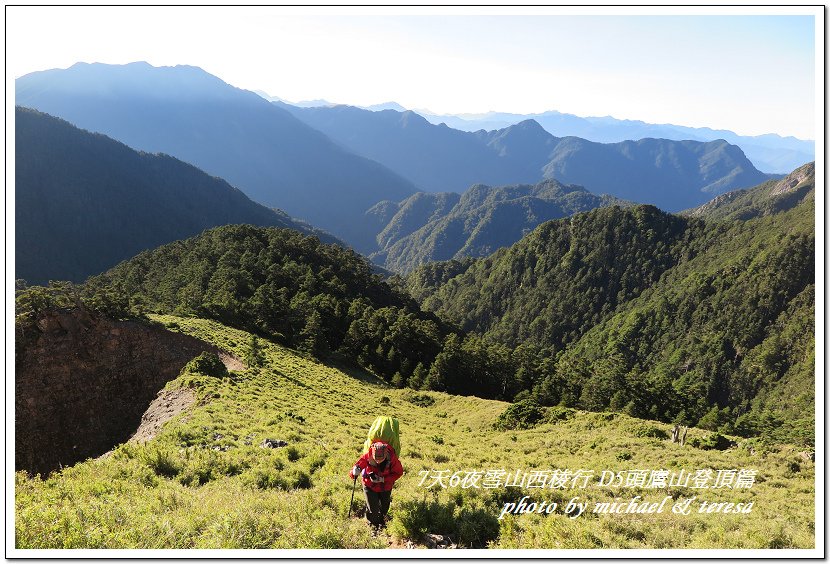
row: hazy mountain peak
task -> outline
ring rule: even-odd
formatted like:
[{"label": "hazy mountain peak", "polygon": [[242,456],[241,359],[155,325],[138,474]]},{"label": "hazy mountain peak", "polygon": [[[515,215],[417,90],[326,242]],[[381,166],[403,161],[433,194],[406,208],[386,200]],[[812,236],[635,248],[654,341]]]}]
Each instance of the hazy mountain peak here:
[{"label": "hazy mountain peak", "polygon": [[300,101],[292,104],[292,105],[305,108],[320,107],[339,106],[344,104],[337,104],[328,101],[324,99],[314,99],[312,100]]},{"label": "hazy mountain peak", "polygon": [[406,112],[407,109],[396,102],[392,101],[366,106],[357,106],[363,109],[373,111],[392,110],[400,112]]},{"label": "hazy mountain peak", "polygon": [[534,119],[527,119],[505,128],[492,132],[501,138],[520,135],[524,137],[535,139],[549,139],[554,137],[548,132]]},{"label": "hazy mountain peak", "polygon": [[116,98],[142,96],[175,100],[185,99],[226,98],[230,93],[240,91],[199,67],[187,65],[165,66],[156,67],[144,61],[124,64],[88,63],[77,63],[68,68],[30,73],[16,80],[16,92],[18,101],[33,106],[32,98],[57,90],[65,96],[93,96],[99,98]]}]

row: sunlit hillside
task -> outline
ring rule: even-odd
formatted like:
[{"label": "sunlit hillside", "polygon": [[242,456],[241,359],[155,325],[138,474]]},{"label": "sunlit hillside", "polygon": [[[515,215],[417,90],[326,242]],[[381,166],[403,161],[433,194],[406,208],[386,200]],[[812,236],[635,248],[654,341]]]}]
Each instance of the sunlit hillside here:
[{"label": "sunlit hillside", "polygon": [[[815,466],[792,446],[764,446],[756,440],[742,440],[726,450],[709,449],[710,432],[690,428],[684,447],[671,441],[672,426],[610,413],[589,413],[554,407],[530,414],[505,402],[394,388],[368,373],[319,364],[283,347],[208,320],[153,315],[153,320],[172,330],[194,335],[252,363],[247,369],[211,376],[192,363],[164,391],[191,390],[197,399],[146,443],[132,442],[116,447],[109,455],[77,464],[45,478],[17,473],[15,499],[15,543],[18,548],[423,548],[434,544],[438,534],[447,545],[462,548],[814,548]],[[394,488],[390,523],[375,537],[362,518],[362,494],[357,489],[349,518],[352,483],[346,473],[360,453],[370,423],[380,413],[400,418],[404,475]],[[572,499],[587,507],[580,516],[565,514]],[[266,438],[286,441],[289,446],[273,449],[260,446]],[[743,505],[715,505],[715,513],[698,512],[702,501]],[[688,516],[671,509],[691,497]],[[644,512],[625,513],[631,501]],[[536,513],[516,513],[535,502]],[[685,487],[669,484],[684,478],[691,478]],[[611,482],[608,471],[622,473],[616,481]],[[746,513],[720,513],[740,508]]]}]

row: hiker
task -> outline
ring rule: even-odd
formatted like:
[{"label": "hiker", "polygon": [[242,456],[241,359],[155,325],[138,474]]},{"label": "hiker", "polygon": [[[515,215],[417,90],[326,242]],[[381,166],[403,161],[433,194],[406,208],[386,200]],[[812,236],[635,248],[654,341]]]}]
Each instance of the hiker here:
[{"label": "hiker", "polygon": [[354,480],[359,474],[362,478],[364,495],[366,503],[366,516],[369,522],[377,529],[382,526],[389,509],[391,498],[391,491],[396,480],[402,476],[403,468],[393,448],[384,442],[376,441],[371,444],[369,451],[359,458],[349,473],[349,477]]}]

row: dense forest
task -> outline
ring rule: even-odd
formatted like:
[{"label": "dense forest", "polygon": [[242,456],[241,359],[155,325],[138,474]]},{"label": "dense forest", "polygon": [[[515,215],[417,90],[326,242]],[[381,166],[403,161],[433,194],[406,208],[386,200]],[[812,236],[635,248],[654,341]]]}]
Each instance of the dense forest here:
[{"label": "dense forest", "polygon": [[513,346],[520,342],[538,347],[556,360],[555,368],[532,386],[535,400],[548,405],[561,404],[595,410],[622,410],[636,416],[678,422],[745,434],[767,433],[807,442],[813,439],[814,367],[814,175],[809,164],[781,181],[768,183],[725,199],[695,214],[705,219],[672,216],[647,207],[601,209],[543,225],[519,243],[484,259],[426,265],[408,277],[408,289],[428,308],[465,329],[478,332],[488,340]]},{"label": "dense forest", "polygon": [[370,258],[395,272],[406,274],[418,266],[439,260],[461,259],[465,257],[484,257],[501,248],[512,245],[543,222],[614,204],[626,206],[631,204],[610,196],[598,196],[579,186],[562,184],[554,180],[547,180],[533,185],[511,185],[495,187],[478,184],[471,187],[460,195],[453,193],[418,193],[398,203],[381,202],[367,212],[367,216],[383,226],[376,238],[380,251],[372,254]]}]

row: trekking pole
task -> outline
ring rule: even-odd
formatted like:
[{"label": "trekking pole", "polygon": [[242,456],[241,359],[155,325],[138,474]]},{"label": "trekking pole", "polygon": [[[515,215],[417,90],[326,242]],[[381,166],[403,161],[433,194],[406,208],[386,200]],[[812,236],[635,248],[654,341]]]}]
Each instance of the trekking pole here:
[{"label": "trekking pole", "polygon": [[352,494],[349,506],[348,518],[350,518],[351,513],[352,511],[352,507],[354,495],[356,487],[357,474],[354,478]]}]

